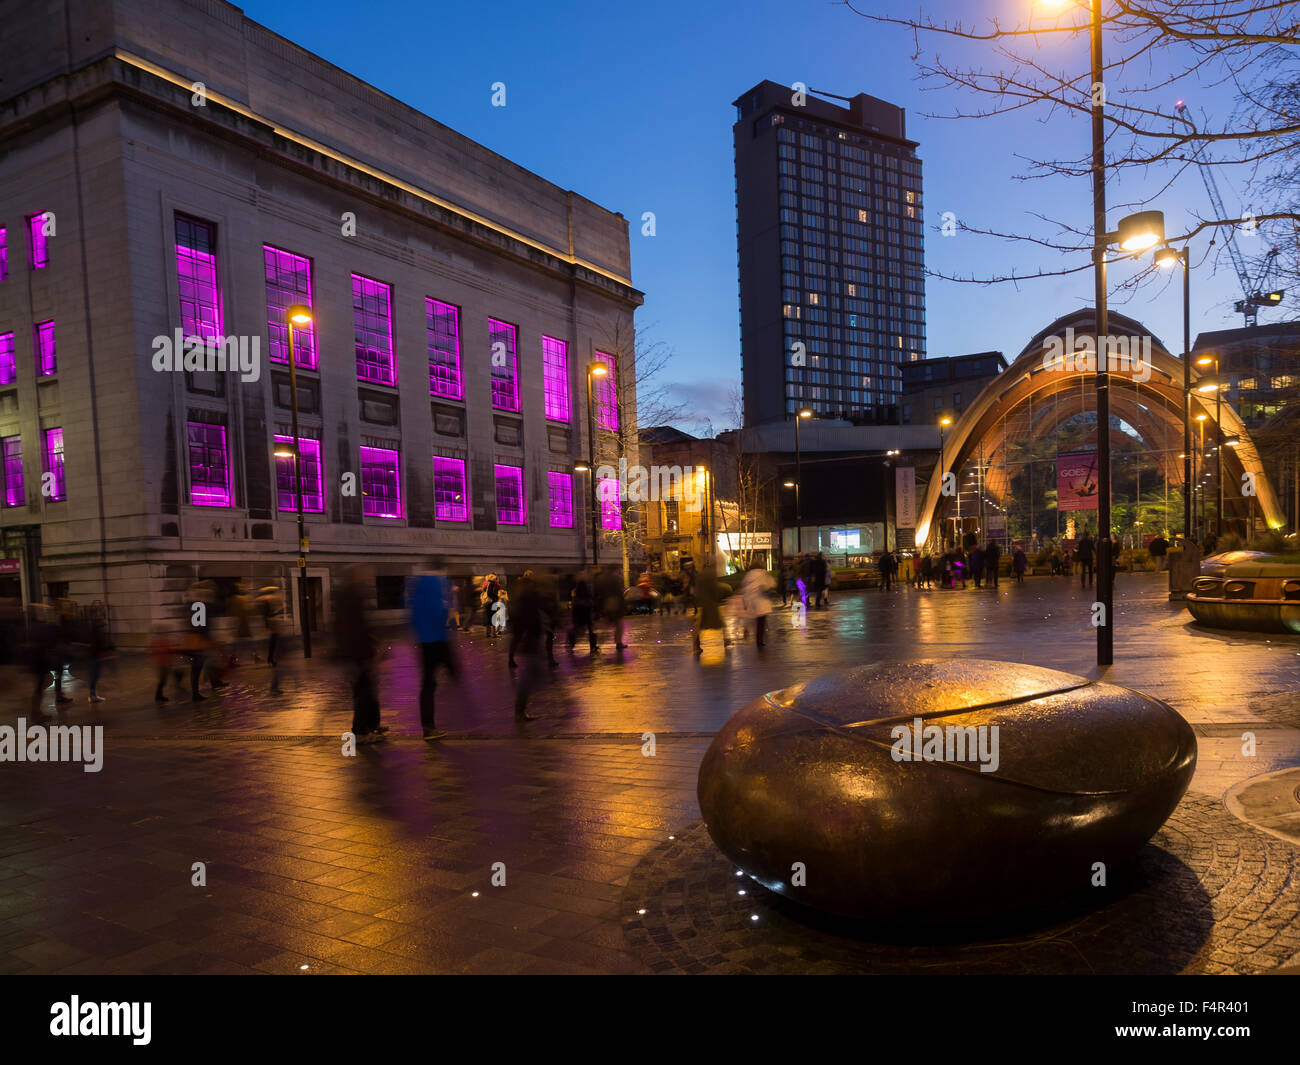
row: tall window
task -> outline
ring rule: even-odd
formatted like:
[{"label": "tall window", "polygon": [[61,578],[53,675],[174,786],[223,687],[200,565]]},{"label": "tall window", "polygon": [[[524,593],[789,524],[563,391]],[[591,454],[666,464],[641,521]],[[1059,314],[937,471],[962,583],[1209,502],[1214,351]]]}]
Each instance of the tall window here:
[{"label": "tall window", "polygon": [[0,227],[0,282],[8,278],[7,235],[7,231],[4,227]]},{"label": "tall window", "polygon": [[614,478],[601,478],[598,484],[597,495],[599,503],[601,527],[605,529],[618,530],[622,528],[622,520],[619,493],[619,481]]},{"label": "tall window", "polygon": [[[288,363],[288,337],[287,308],[298,303],[312,309],[311,273],[312,264],[310,259],[268,245],[263,247],[267,308],[268,349],[271,362]],[[294,360],[297,367],[315,370],[318,366],[317,347],[313,323],[294,326]]]},{"label": "tall window", "polygon": [[396,382],[391,311],[391,290],[388,285],[353,273],[352,278],[354,313],[354,329],[357,379],[395,386]]},{"label": "tall window", "polygon": [[51,321],[36,323],[34,334],[34,345],[36,353],[37,371],[39,376],[49,376],[57,373],[57,356],[55,338],[55,323]]},{"label": "tall window", "polygon": [[570,473],[551,471],[548,475],[548,482],[550,521],[550,528],[572,528],[574,524],[574,514],[572,494],[572,478]]},{"label": "tall window", "polygon": [[599,428],[613,431],[619,428],[617,396],[618,392],[616,378],[616,360],[612,354],[596,351],[594,355],[594,361],[602,363],[607,367],[607,374],[594,378],[593,385],[593,396],[596,406],[596,420]]},{"label": "tall window", "polygon": [[570,389],[567,345],[563,340],[542,336],[545,415],[547,419],[568,423],[570,419]]},{"label": "tall window", "polygon": [[[300,437],[298,443],[302,475],[303,513],[323,513],[323,469],[321,457],[321,445],[318,440]],[[297,484],[295,478],[295,461],[293,455],[277,455],[275,455],[278,504],[278,510],[297,513]],[[291,449],[293,444],[293,437],[286,435],[274,435],[275,444]]]},{"label": "tall window", "polygon": [[176,218],[176,251],[181,323],[185,336],[196,336],[207,341],[213,341],[222,335],[223,327],[216,250],[216,227],[212,224],[177,213]]},{"label": "tall window", "polygon": [[3,501],[5,507],[16,507],[24,505],[25,501],[21,436],[16,435],[0,439],[0,459],[2,463],[0,473],[3,477]]},{"label": "tall window", "polygon": [[429,362],[430,395],[440,396],[460,401],[464,398],[460,356],[459,312],[457,306],[426,298],[426,322]]},{"label": "tall window", "polygon": [[48,236],[45,231],[46,213],[42,212],[28,217],[29,249],[31,269],[43,269],[49,265],[48,248]]},{"label": "tall window", "polygon": [[54,501],[66,500],[66,491],[63,430],[59,427],[44,430],[44,463],[45,473],[50,474],[51,488],[48,498]]},{"label": "tall window", "polygon": [[438,521],[468,522],[468,496],[466,478],[466,463],[460,459],[435,456],[433,462],[435,506],[435,516]]},{"label": "tall window", "polygon": [[492,407],[503,411],[518,412],[519,406],[516,353],[516,331],[515,326],[489,318],[489,347],[491,358]]},{"label": "tall window", "polygon": [[0,334],[0,386],[11,384],[16,380],[16,368],[15,337],[13,333]]},{"label": "tall window", "polygon": [[402,510],[400,486],[400,456],[397,450],[385,449],[362,446],[360,450],[362,473],[363,513],[368,516],[387,518],[402,518]]},{"label": "tall window", "polygon": [[527,517],[522,468],[508,465],[495,465],[497,520],[499,525],[525,525]]},{"label": "tall window", "polygon": [[190,479],[190,504],[197,506],[226,507],[231,503],[229,459],[225,426],[195,422],[188,422],[188,436]]}]

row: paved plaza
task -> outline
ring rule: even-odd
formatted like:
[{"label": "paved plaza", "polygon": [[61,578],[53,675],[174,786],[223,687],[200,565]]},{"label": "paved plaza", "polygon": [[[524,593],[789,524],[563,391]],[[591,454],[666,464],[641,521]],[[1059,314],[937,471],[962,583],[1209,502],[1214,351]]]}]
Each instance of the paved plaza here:
[{"label": "paved plaza", "polygon": [[[416,699],[419,670],[404,633],[396,632],[378,679],[388,742],[340,753],[351,710],[345,679],[324,655],[293,668],[281,697],[269,696],[264,664],[235,671],[225,694],[195,707],[186,700],[155,707],[147,662],[127,657],[101,685],[108,701],[89,707],[79,682],[61,720],[106,726],[103,771],[86,774],[78,764],[0,763],[0,971],[11,973],[790,972],[1269,972],[1300,967],[1300,805],[1295,799],[1300,763],[1300,639],[1197,629],[1155,575],[1119,575],[1114,665],[1098,673],[1088,593],[1074,579],[1037,577],[996,590],[844,591],[801,630],[776,613],[766,650],[737,639],[722,665],[701,664],[692,653],[690,617],[629,618],[627,651],[619,657],[607,632],[601,653],[560,654],[528,706],[539,720],[516,724],[505,640],[487,641],[480,628],[458,640],[462,679],[438,686],[438,724],[451,734],[438,744],[421,740]],[[712,846],[699,818],[695,773],[714,733],[733,712],[758,695],[836,668],[919,657],[1002,658],[1106,679],[1165,699],[1192,722],[1200,754],[1189,794],[1104,908],[973,941],[936,944],[808,916],[743,879]],[[0,671],[0,724],[27,714],[28,677]],[[205,863],[206,884],[192,885],[194,863]]]}]

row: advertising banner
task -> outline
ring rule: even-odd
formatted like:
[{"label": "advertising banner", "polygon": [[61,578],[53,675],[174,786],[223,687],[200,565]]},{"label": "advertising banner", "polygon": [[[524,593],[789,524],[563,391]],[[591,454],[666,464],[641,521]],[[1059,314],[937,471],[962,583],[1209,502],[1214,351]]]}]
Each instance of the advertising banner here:
[{"label": "advertising banner", "polygon": [[1058,507],[1060,511],[1094,510],[1098,508],[1097,452],[1060,453],[1057,458],[1057,479]]},{"label": "advertising banner", "polygon": [[895,469],[896,479],[896,497],[895,526],[899,529],[914,529],[916,524],[916,492],[915,471],[914,467],[900,467]]}]

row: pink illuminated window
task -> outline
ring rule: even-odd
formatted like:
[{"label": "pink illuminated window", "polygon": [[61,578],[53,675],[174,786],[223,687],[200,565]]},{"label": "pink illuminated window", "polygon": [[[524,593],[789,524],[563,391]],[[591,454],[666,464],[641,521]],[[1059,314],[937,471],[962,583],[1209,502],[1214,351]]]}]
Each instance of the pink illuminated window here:
[{"label": "pink illuminated window", "polygon": [[440,396],[456,400],[463,400],[460,354],[459,314],[457,306],[426,298],[426,322],[429,362],[430,395]]},{"label": "pink illuminated window", "polygon": [[48,498],[54,501],[66,500],[66,493],[63,428],[56,427],[44,430],[44,464],[45,472],[51,475],[51,491]]},{"label": "pink illuminated window", "polygon": [[489,318],[489,344],[491,359],[492,407],[504,411],[517,412],[519,408],[516,351],[516,331],[515,326]]},{"label": "pink illuminated window", "polygon": [[28,217],[29,250],[31,269],[43,269],[49,265],[49,257],[48,236],[45,230],[47,214],[42,212]]},{"label": "pink illuminated window", "polygon": [[354,313],[354,330],[357,376],[361,380],[394,386],[396,382],[391,307],[391,288],[386,284],[360,275],[352,274]]},{"label": "pink illuminated window", "polygon": [[466,478],[466,463],[460,459],[435,456],[433,460],[435,516],[438,521],[468,522],[468,496]]},{"label": "pink illuminated window", "polygon": [[596,407],[596,421],[599,428],[613,431],[618,429],[619,425],[616,373],[616,361],[613,355],[598,351],[594,352],[594,360],[607,366],[607,374],[593,378],[593,396]]},{"label": "pink illuminated window", "polygon": [[0,386],[11,384],[16,380],[16,368],[15,337],[13,333],[0,334]]},{"label": "pink illuminated window", "polygon": [[574,524],[574,515],[572,493],[572,478],[570,473],[550,471],[548,475],[549,508],[550,512],[550,528],[572,528]]},{"label": "pink illuminated window", "polygon": [[[287,308],[298,303],[312,309],[311,271],[312,264],[310,259],[268,245],[263,247],[267,308],[269,357],[273,362],[288,363],[288,335]],[[294,359],[297,367],[315,370],[318,366],[317,349],[314,323],[294,326]]]},{"label": "pink illuminated window", "polygon": [[498,524],[509,525],[526,525],[527,515],[522,468],[508,465],[495,465],[497,518]]},{"label": "pink illuminated window", "polygon": [[360,450],[362,473],[363,513],[368,516],[384,518],[399,518],[403,517],[400,484],[400,456],[397,450],[362,446]]},{"label": "pink illuminated window", "polygon": [[34,334],[34,344],[36,352],[38,375],[43,376],[49,376],[57,373],[57,356],[55,338],[55,324],[52,320],[36,324]]},{"label": "pink illuminated window", "polygon": [[599,503],[601,528],[617,530],[622,529],[622,519],[619,495],[619,483],[617,479],[611,478],[603,478],[598,482],[597,495]]},{"label": "pink illuminated window", "polygon": [[542,336],[545,413],[547,419],[563,422],[570,421],[570,395],[567,345],[563,340]]},{"label": "pink illuminated window", "polygon": [[0,282],[8,278],[7,235],[7,231],[4,227],[0,227]]},{"label": "pink illuminated window", "polygon": [[[323,467],[321,457],[321,445],[318,440],[300,437],[299,441],[304,513],[323,513]],[[294,455],[275,455],[278,505],[278,510],[297,513],[297,490]],[[293,437],[288,435],[274,435],[275,443],[291,450],[293,445]]]},{"label": "pink illuminated window", "polygon": [[190,421],[187,425],[190,474],[190,503],[195,506],[226,507],[231,504],[229,459],[225,426]]},{"label": "pink illuminated window", "polygon": [[25,505],[21,436],[16,435],[0,439],[0,455],[2,462],[0,473],[3,477],[4,503],[5,507],[16,507]]},{"label": "pink illuminated window", "polygon": [[216,227],[210,223],[177,213],[176,218],[176,252],[181,325],[186,337],[194,336],[210,342],[222,336],[223,326],[216,249]]}]

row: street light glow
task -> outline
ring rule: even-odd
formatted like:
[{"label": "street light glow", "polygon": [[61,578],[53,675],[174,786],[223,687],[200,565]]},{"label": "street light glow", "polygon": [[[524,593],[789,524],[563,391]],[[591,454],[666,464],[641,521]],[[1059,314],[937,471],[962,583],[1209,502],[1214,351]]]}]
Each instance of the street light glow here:
[{"label": "street light glow", "polygon": [[1119,246],[1125,251],[1137,254],[1150,248],[1164,240],[1164,226],[1163,211],[1144,211],[1127,217],[1121,220],[1117,234]]},{"label": "street light glow", "polygon": [[593,363],[588,369],[588,373],[594,377],[602,377],[608,374],[608,368],[602,363]]},{"label": "street light glow", "polygon": [[311,310],[306,305],[296,304],[287,308],[287,314],[289,321],[296,325],[308,325],[312,323],[313,317]]}]

